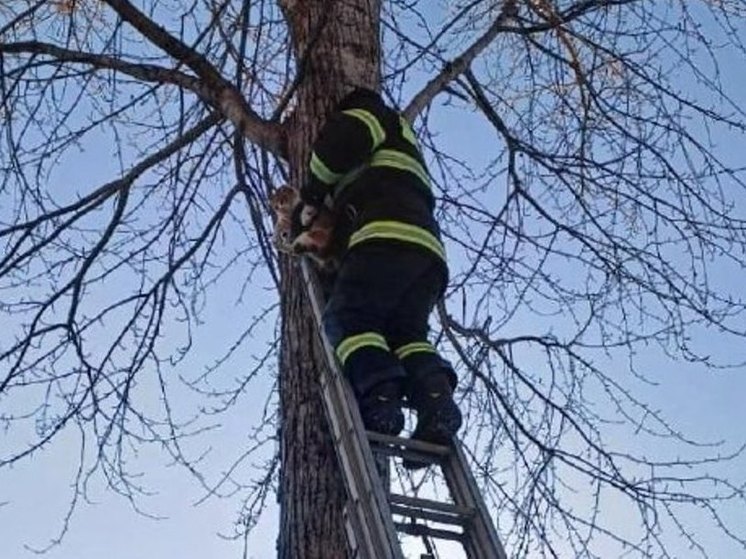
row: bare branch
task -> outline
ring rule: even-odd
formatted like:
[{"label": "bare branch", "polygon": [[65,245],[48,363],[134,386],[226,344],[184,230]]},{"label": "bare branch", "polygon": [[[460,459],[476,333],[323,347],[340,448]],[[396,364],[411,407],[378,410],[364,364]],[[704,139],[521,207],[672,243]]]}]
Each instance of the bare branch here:
[{"label": "bare branch", "polygon": [[226,79],[199,53],[174,37],[126,0],[103,0],[110,6],[127,22],[140,32],[151,42],[162,49],[177,61],[193,70],[199,78],[201,83],[200,89],[205,92],[210,91],[210,100],[241,132],[244,136],[262,148],[266,149],[279,156],[285,156],[285,147],[282,129],[278,124],[262,119],[248,104],[241,93],[231,82]]},{"label": "bare branch", "polygon": [[480,37],[461,54],[446,65],[439,74],[432,78],[422,90],[415,95],[403,112],[408,120],[413,121],[451,81],[455,79],[465,71],[476,57],[480,55],[493,41],[500,33],[506,30],[505,24],[517,15],[518,11],[517,0],[505,0],[495,20],[484,34]]}]

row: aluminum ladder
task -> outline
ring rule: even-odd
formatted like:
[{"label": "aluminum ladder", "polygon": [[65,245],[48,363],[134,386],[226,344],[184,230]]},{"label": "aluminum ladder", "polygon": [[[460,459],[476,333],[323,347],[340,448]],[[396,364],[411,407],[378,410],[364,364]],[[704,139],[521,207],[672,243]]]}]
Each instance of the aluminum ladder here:
[{"label": "aluminum ladder", "polygon": [[[350,559],[405,559],[397,534],[402,533],[430,540],[449,540],[459,542],[470,559],[508,559],[498,538],[487,509],[458,440],[448,447],[365,431],[352,390],[340,371],[334,352],[321,328],[323,297],[316,274],[307,258],[300,258],[302,271],[328,365],[321,375],[320,382],[324,406],[347,491],[348,502],[343,512]],[[454,504],[390,493],[388,485],[389,457],[398,457],[439,466]],[[415,519],[433,521],[450,529],[433,528],[420,523],[415,523]],[[395,521],[395,516],[410,518],[411,522]],[[427,553],[420,559],[430,559],[434,556]],[[379,471],[387,478],[385,484]]]}]

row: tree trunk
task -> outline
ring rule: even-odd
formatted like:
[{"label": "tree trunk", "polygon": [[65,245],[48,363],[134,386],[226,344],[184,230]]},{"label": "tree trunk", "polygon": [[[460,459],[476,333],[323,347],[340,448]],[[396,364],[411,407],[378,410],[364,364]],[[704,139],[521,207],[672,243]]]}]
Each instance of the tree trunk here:
[{"label": "tree trunk", "polygon": [[[318,375],[325,364],[309,302],[295,262],[284,261],[281,267],[282,285],[282,346],[280,354],[281,452],[280,501],[280,529],[278,544],[278,559],[343,559],[347,557],[342,516],[345,494],[323,411],[318,386]],[[315,1],[285,0],[280,3],[287,19],[299,69],[304,78],[297,94],[295,110],[288,123],[289,129],[288,144],[292,183],[299,186],[305,179],[305,171],[310,145],[327,113],[344,91],[344,85],[364,85],[374,88],[378,86],[380,53],[379,36],[380,0]]]}]

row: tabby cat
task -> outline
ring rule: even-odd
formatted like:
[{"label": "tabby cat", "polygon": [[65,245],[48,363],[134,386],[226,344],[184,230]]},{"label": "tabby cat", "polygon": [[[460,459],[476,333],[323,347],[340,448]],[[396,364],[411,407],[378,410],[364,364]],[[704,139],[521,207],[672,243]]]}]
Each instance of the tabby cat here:
[{"label": "tabby cat", "polygon": [[332,246],[333,216],[330,210],[324,206],[315,213],[301,202],[297,189],[284,185],[276,189],[270,196],[270,205],[276,216],[274,236],[274,242],[279,251],[295,255],[306,254],[324,267],[332,266]]}]

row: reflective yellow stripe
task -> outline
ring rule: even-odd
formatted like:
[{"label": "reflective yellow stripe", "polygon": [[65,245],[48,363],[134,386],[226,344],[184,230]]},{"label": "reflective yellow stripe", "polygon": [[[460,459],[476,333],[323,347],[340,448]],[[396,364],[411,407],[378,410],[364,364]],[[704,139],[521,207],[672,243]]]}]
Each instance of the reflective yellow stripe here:
[{"label": "reflective yellow stripe", "polygon": [[427,230],[413,225],[395,221],[375,221],[367,224],[351,235],[348,247],[351,247],[362,242],[373,239],[393,239],[420,245],[430,250],[446,262],[445,249],[440,240]]},{"label": "reflective yellow stripe", "polygon": [[336,351],[337,357],[343,366],[351,354],[360,349],[366,347],[376,347],[388,351],[389,347],[384,338],[381,334],[374,332],[366,332],[346,338],[337,346]]},{"label": "reflective yellow stripe", "polygon": [[322,182],[328,185],[333,185],[344,175],[337,173],[335,173],[329,169],[323,161],[319,158],[315,152],[311,155],[310,165],[310,169],[313,175],[317,177]]},{"label": "reflective yellow stripe", "polygon": [[415,147],[419,149],[419,145],[411,125],[403,116],[400,116],[401,133],[404,138]]},{"label": "reflective yellow stripe", "polygon": [[427,172],[421,163],[411,156],[402,152],[393,150],[383,149],[375,153],[371,162],[371,167],[391,167],[406,171],[415,174],[426,187],[430,189],[430,181]]},{"label": "reflective yellow stripe", "polygon": [[383,143],[385,139],[385,131],[376,117],[371,113],[362,109],[352,109],[343,111],[343,114],[349,115],[362,121],[369,129],[373,142],[373,149],[375,149]]},{"label": "reflective yellow stripe", "polygon": [[415,342],[402,346],[395,350],[396,356],[400,359],[404,359],[412,354],[421,353],[438,353],[431,343],[426,341],[424,342]]}]

